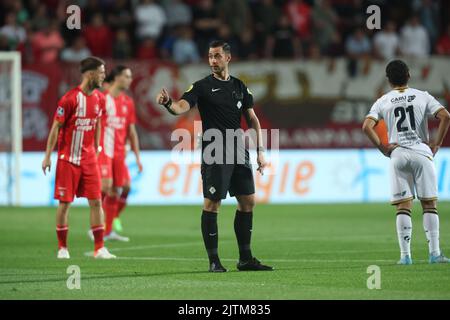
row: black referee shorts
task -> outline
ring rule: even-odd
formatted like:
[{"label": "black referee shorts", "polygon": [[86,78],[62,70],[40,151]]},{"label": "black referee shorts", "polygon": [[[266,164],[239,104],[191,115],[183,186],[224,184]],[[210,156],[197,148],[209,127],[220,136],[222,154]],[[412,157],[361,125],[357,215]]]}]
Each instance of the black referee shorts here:
[{"label": "black referee shorts", "polygon": [[203,187],[203,193],[204,197],[213,200],[226,199],[228,191],[231,197],[238,195],[250,195],[255,193],[255,188],[252,169],[250,164],[203,164],[201,166],[202,181]]}]

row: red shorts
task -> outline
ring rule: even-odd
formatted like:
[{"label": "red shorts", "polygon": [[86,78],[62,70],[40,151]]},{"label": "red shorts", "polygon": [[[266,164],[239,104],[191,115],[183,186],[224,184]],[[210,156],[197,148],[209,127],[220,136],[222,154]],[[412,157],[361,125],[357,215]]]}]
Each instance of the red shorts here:
[{"label": "red shorts", "polygon": [[98,157],[98,163],[100,174],[102,179],[112,179],[112,159],[104,154],[105,153],[101,152]]},{"label": "red shorts", "polygon": [[113,184],[116,187],[122,187],[130,181],[130,176],[128,168],[126,164],[125,159],[118,159],[114,158],[112,161]]},{"label": "red shorts", "polygon": [[117,158],[112,159],[107,156],[103,153],[99,154],[98,162],[99,168],[101,175],[101,179],[112,179],[114,187],[123,187],[126,183],[130,181],[130,176],[128,168],[126,164],[125,159],[115,159]]},{"label": "red shorts", "polygon": [[75,194],[78,197],[84,197],[91,200],[96,199],[101,199],[101,181],[98,166],[93,164],[83,164],[80,166],[75,165],[67,161],[62,160],[58,160],[56,170],[55,189],[54,198],[66,202],[73,202]]}]

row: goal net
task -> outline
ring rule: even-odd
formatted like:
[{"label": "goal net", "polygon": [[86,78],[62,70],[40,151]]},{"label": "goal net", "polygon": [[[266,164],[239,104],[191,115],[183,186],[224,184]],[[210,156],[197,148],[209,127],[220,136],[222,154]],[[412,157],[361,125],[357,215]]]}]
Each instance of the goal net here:
[{"label": "goal net", "polygon": [[0,205],[20,205],[20,186],[21,170],[20,163],[22,151],[22,123],[21,82],[21,58],[19,52],[0,52]]}]

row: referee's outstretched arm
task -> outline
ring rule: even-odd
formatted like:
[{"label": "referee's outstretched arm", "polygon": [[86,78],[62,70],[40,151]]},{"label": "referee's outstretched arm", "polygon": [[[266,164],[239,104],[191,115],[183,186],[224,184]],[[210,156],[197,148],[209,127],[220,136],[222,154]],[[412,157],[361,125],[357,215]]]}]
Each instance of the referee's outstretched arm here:
[{"label": "referee's outstretched arm", "polygon": [[156,98],[156,102],[161,105],[165,107],[171,114],[175,115],[179,115],[189,111],[190,107],[189,103],[186,101],[182,99],[178,101],[174,101],[170,98],[169,94],[165,88],[163,88],[157,96]]}]

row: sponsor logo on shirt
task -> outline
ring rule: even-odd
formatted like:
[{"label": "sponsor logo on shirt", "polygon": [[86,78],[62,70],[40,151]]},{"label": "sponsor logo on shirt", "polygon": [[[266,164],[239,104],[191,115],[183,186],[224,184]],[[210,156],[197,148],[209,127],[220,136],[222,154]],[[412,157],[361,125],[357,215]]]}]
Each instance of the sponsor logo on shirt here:
[{"label": "sponsor logo on shirt", "polygon": [[95,125],[95,121],[94,119],[86,118],[78,118],[75,123],[75,127],[76,126],[78,131],[90,131],[92,130],[94,125]]},{"label": "sponsor logo on shirt", "polygon": [[391,103],[397,103],[404,102],[408,99],[407,98],[406,96],[401,96],[399,97],[393,98],[391,99]]}]

